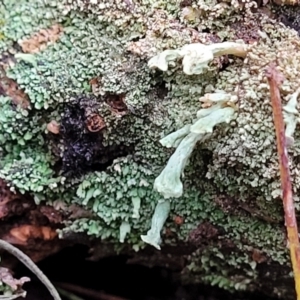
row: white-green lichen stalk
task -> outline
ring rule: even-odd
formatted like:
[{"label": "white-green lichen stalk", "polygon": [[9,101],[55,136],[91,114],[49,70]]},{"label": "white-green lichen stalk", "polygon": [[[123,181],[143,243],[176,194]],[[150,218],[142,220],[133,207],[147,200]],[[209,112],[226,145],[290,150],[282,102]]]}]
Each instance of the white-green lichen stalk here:
[{"label": "white-green lichen stalk", "polygon": [[147,235],[141,235],[141,238],[144,242],[153,246],[157,249],[160,250],[161,239],[161,235],[160,234],[166,220],[167,220],[170,210],[170,201],[168,200],[160,200],[156,206],[154,213],[152,217],[151,226],[150,230],[147,233]]},{"label": "white-green lichen stalk", "polygon": [[160,141],[163,146],[170,147],[178,147],[170,158],[166,166],[161,173],[155,180],[154,185],[154,189],[160,193],[165,198],[164,202],[160,202],[156,207],[152,220],[152,224],[151,228],[146,235],[141,236],[143,241],[153,246],[158,249],[160,249],[161,238],[160,233],[167,218],[170,208],[170,202],[166,199],[182,197],[183,191],[183,186],[181,179],[184,169],[198,141],[203,141],[210,136],[215,126],[221,123],[227,123],[234,118],[236,109],[235,104],[237,97],[223,92],[217,92],[219,93],[207,94],[200,100],[207,105],[215,104],[207,108],[204,108],[198,111],[197,116],[198,120],[192,125],[189,124],[165,137]]},{"label": "white-green lichen stalk", "polygon": [[236,109],[235,104],[237,97],[223,92],[217,92],[219,93],[207,94],[202,98],[200,100],[208,105],[215,104],[207,108],[203,108],[197,112],[197,116],[198,120],[192,125],[186,125],[181,129],[167,136],[160,141],[162,145],[166,145],[168,147],[177,147],[176,151],[172,155],[163,171],[161,173],[155,180],[154,185],[154,189],[158,191],[165,199],[181,197],[183,192],[183,185],[180,179],[186,165],[198,141],[203,141],[212,133],[215,126],[222,123],[229,123],[235,116]]},{"label": "white-green lichen stalk", "polygon": [[297,123],[300,123],[299,112],[297,108],[298,101],[297,100],[300,92],[300,88],[298,88],[296,92],[292,94],[287,104],[283,107],[283,111],[284,121],[286,126],[285,131],[285,135],[290,146],[294,144],[294,137],[293,137],[296,127]]},{"label": "white-green lichen stalk", "polygon": [[197,43],[186,45],[181,48],[173,50],[166,50],[150,59],[147,65],[151,68],[157,68],[163,71],[167,71],[169,64],[171,64],[178,59],[182,58],[183,69],[184,73],[188,75],[197,74],[201,74],[204,70],[208,68],[208,64],[216,57],[229,54],[244,58],[247,54],[248,46],[245,44],[237,42],[223,42],[209,45],[205,45],[200,43]]},{"label": "white-green lichen stalk", "polygon": [[180,129],[168,135],[160,140],[160,144],[165,147],[168,148],[177,148],[186,135],[190,133],[190,130],[191,124],[187,124],[189,125],[186,125]]},{"label": "white-green lichen stalk", "polygon": [[190,132],[187,136],[183,138],[173,155],[170,158],[167,165],[161,173],[155,180],[154,185],[154,189],[158,191],[165,199],[172,198],[177,198],[181,196],[183,192],[183,185],[180,179],[181,176],[189,158],[198,141],[202,139],[205,135]]},{"label": "white-green lichen stalk", "polygon": [[[166,200],[157,204],[152,220],[152,224],[151,228],[146,235],[141,236],[142,240],[160,250],[161,237],[160,233],[167,218],[170,210],[170,201],[166,199],[182,197],[183,191],[183,185],[181,181],[181,177],[185,167],[198,141],[204,141],[212,133],[215,126],[221,123],[227,123],[234,118],[236,97],[222,91],[211,94],[207,94],[199,100],[205,103],[206,107],[197,112],[197,121],[193,124],[188,124],[182,128],[160,140],[161,145],[169,148],[174,147],[176,150],[169,160],[166,166],[159,176],[155,179],[154,186],[154,190],[158,191]],[[184,73],[189,75],[196,74],[201,74],[204,70],[208,68],[208,64],[216,57],[221,55],[230,54],[242,57],[246,56],[248,48],[246,44],[233,42],[225,42],[216,44],[206,45],[199,43],[186,45],[179,49],[171,50],[166,50],[149,60],[148,65],[151,68],[157,68],[163,71],[167,71],[169,66],[175,63],[177,59],[182,59],[183,69]]]},{"label": "white-green lichen stalk", "polygon": [[191,132],[199,134],[210,133],[212,133],[215,126],[216,125],[222,123],[228,123],[232,120],[232,116],[233,116],[235,112],[235,108],[231,107],[219,107],[219,109],[214,110],[214,112],[209,114],[202,118],[201,118],[191,126]]}]

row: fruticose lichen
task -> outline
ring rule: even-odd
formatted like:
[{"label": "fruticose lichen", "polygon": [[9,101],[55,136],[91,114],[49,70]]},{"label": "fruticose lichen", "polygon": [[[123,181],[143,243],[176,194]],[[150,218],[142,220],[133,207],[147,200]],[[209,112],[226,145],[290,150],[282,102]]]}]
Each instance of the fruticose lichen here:
[{"label": "fruticose lichen", "polygon": [[[166,166],[159,176],[155,179],[153,188],[154,187],[165,199],[182,197],[183,187],[180,177],[183,175],[184,169],[196,145],[199,141],[202,142],[209,138],[215,126],[221,123],[229,123],[234,117],[235,110],[234,103],[231,96],[224,93],[207,94],[204,98],[206,105],[215,104],[208,108],[202,109],[197,112],[197,119],[194,124],[185,126],[177,131],[164,138],[160,141],[162,145],[166,145],[169,147],[176,146],[177,148],[169,160]],[[161,240],[160,233],[167,218],[170,209],[168,200],[165,200],[157,204],[152,220],[151,228],[146,235],[142,235],[142,240],[147,243],[152,245],[160,250],[160,246]]]},{"label": "fruticose lichen", "polygon": [[197,112],[197,119],[194,124],[190,124],[186,125],[182,128],[166,137],[161,140],[161,144],[169,147],[176,146],[176,150],[169,160],[167,165],[160,175],[155,180],[154,185],[154,189],[158,191],[165,198],[177,198],[181,196],[183,192],[183,186],[180,179],[189,158],[198,142],[202,142],[208,139],[215,126],[221,123],[229,123],[234,117],[235,111],[234,102],[231,96],[225,93],[216,93],[207,95],[204,101],[213,105],[209,108],[201,109]]},{"label": "fruticose lichen", "polygon": [[169,215],[170,209],[170,201],[168,200],[163,200],[158,202],[155,209],[152,219],[151,224],[151,228],[147,233],[147,235],[142,235],[141,237],[144,242],[149,244],[160,250],[161,238],[160,234],[163,228],[163,226],[165,222]]},{"label": "fruticose lichen", "polygon": [[[296,207],[299,211],[300,178],[300,156],[299,132],[295,129],[298,107],[295,94],[299,87],[300,40],[296,32],[277,21],[254,1],[199,1],[67,0],[60,1],[28,0],[13,1],[5,0],[0,2],[0,77],[0,147],[1,165],[0,176],[10,187],[32,197],[37,204],[43,202],[56,208],[59,202],[66,206],[79,205],[90,213],[90,217],[65,218],[60,227],[60,238],[70,238],[73,233],[83,232],[106,243],[112,244],[121,251],[132,249],[136,251],[147,246],[140,238],[151,226],[152,215],[164,192],[170,196],[170,211],[168,207],[159,222],[165,221],[164,227],[157,223],[154,232],[155,245],[166,249],[168,257],[176,259],[177,247],[185,246],[180,254],[185,260],[181,279],[188,283],[203,282],[231,290],[239,289],[258,290],[288,299],[288,283],[292,281],[285,239],[277,156],[268,87],[264,74],[265,66],[275,61],[286,79],[281,90],[286,113],[287,133],[294,137],[294,146],[289,148],[290,164]],[[59,26],[61,34],[53,39],[41,38],[42,47],[35,44],[33,53],[23,52],[22,44],[44,32],[50,34],[52,26]],[[167,190],[169,183],[157,192],[153,187],[160,175],[171,168],[166,178],[174,178],[171,189]],[[221,45],[233,45],[242,51],[237,57],[235,52],[214,52]],[[12,90],[12,85],[3,82],[14,82],[23,93],[17,100]],[[199,60],[202,49],[208,58],[200,64],[190,60],[193,54]],[[51,132],[46,127],[52,121],[57,122],[59,130]],[[210,103],[219,97],[226,102],[226,107]],[[157,57],[156,69],[149,68],[148,62]],[[209,118],[221,114],[224,123],[218,125],[219,119]],[[183,148],[184,158],[173,159]],[[202,114],[213,110],[217,111],[206,117]],[[227,101],[235,102],[236,107],[228,106]]]},{"label": "fruticose lichen", "polygon": [[204,70],[208,68],[208,64],[216,57],[223,55],[228,55],[230,54],[242,57],[245,57],[247,53],[247,47],[244,43],[225,42],[223,43],[215,43],[210,45],[206,45],[199,43],[191,44],[183,46],[181,49],[175,50],[166,50],[150,59],[147,65],[151,68],[157,68],[163,71],[168,71],[168,64],[182,57],[183,70],[185,74],[189,75],[196,74],[200,74],[204,72]]},{"label": "fruticose lichen", "polygon": [[297,107],[298,102],[297,99],[299,95],[300,91],[300,87],[290,98],[288,102],[283,108],[283,112],[284,120],[286,125],[286,129],[285,134],[289,144],[294,144],[294,140],[293,136],[297,125],[298,122],[299,124],[299,113]]}]

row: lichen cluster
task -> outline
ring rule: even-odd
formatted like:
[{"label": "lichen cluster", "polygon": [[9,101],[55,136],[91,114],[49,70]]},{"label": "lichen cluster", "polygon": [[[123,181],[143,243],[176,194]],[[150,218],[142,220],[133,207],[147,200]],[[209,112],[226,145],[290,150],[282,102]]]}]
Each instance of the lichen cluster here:
[{"label": "lichen cluster", "polygon": [[[161,228],[161,224],[153,213],[163,197],[154,187],[154,183],[167,164],[175,149],[167,147],[166,137],[196,122],[203,103],[198,99],[221,92],[236,97],[235,116],[222,126],[216,123],[208,139],[194,144],[191,155],[185,164],[182,191],[178,198],[171,198],[164,208],[169,215],[161,233],[162,242],[155,231],[156,247],[187,245],[186,263],[181,277],[187,282],[204,282],[232,290],[263,290],[277,295],[284,294],[287,290],[274,288],[279,274],[288,281],[291,277],[284,232],[274,131],[268,88],[263,69],[274,60],[286,79],[281,89],[285,106],[300,86],[297,71],[300,64],[300,40],[297,33],[274,20],[253,1],[197,1],[71,0],[56,1],[40,0],[5,0],[0,3],[0,64],[8,78],[16,83],[28,97],[30,105],[23,108],[15,102],[8,88],[0,85],[0,145],[1,165],[0,176],[14,189],[32,196],[38,204],[43,200],[57,208],[76,203],[92,213],[93,217],[65,221],[60,232],[61,239],[73,232],[84,232],[105,242],[114,243],[119,250],[125,244],[137,251],[147,246],[141,239],[151,227],[151,221]],[[246,58],[229,55],[211,56],[203,69],[195,74],[183,72],[180,59],[170,59],[164,71],[149,68],[149,61],[161,53],[174,54],[176,49],[189,49],[190,44],[214,45],[230,42],[248,45]],[[289,149],[296,205],[299,210],[299,132],[291,130],[294,140]],[[34,44],[35,53],[22,53],[22,43],[33,37],[36,44],[40,32],[49,34],[58,25],[61,33],[53,39],[41,38],[42,42],[53,40],[40,48]],[[261,283],[270,264],[274,267],[268,283]],[[59,125],[54,132],[48,131],[50,122]],[[295,116],[288,117],[296,124],[297,104],[294,108]]]}]

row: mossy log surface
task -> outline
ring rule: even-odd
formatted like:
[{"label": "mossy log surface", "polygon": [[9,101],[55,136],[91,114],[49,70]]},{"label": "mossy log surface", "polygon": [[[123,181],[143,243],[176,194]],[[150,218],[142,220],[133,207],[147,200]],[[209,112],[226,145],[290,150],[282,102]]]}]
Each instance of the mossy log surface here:
[{"label": "mossy log surface", "polygon": [[[272,61],[286,78],[281,88],[282,101],[285,106],[299,87],[300,51],[298,7],[276,6],[268,1],[174,0],[2,0],[0,4],[0,165],[1,191],[0,214],[1,224],[0,237],[20,247],[36,261],[58,251],[66,245],[80,242],[91,246],[93,259],[120,253],[130,255],[135,263],[171,268],[181,282],[188,284],[203,283],[233,291],[259,291],[286,299],[294,299],[293,282],[284,224],[275,136],[269,90],[263,70]],[[151,228],[151,219],[157,204],[164,197],[153,188],[155,180],[163,170],[175,149],[165,147],[158,142],[167,135],[195,122],[202,103],[198,100],[207,94],[221,91],[236,97],[237,114],[230,122],[216,126],[206,140],[197,143],[181,177],[183,192],[179,198],[170,198],[170,212],[161,233],[160,251],[145,243],[141,238]],[[249,50],[245,58],[229,55],[215,57],[200,75],[184,74],[180,59],[169,64],[167,72],[148,67],[149,60],[165,50],[174,50],[193,43],[211,44],[230,41],[246,44]],[[300,212],[300,134],[297,127],[293,135],[293,145],[289,148],[290,166],[296,210]],[[5,283],[0,289],[7,290]]]}]

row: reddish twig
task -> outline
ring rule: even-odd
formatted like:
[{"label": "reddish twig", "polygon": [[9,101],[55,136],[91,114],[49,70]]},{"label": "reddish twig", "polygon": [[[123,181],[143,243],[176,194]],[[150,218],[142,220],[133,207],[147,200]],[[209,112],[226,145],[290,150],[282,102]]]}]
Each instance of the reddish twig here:
[{"label": "reddish twig", "polygon": [[288,239],[291,259],[294,275],[297,299],[300,300],[300,246],[299,242],[297,224],[293,199],[289,168],[289,162],[287,150],[287,146],[285,132],[285,126],[283,118],[282,107],[279,88],[284,79],[283,75],[277,71],[275,65],[271,64],[266,70],[266,75],[270,88],[271,100],[273,111],[273,116],[275,127],[277,143],[277,148],[279,159],[281,186],[283,194],[283,202],[285,217],[285,223],[287,230]]}]

